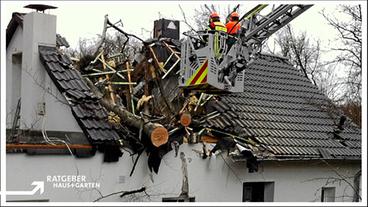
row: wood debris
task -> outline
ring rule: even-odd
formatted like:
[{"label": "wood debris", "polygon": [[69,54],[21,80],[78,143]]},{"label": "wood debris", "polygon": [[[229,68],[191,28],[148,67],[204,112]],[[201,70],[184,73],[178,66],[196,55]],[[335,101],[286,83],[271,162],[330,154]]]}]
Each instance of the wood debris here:
[{"label": "wood debris", "polygon": [[[203,123],[221,114],[214,111],[208,111],[207,105],[215,104],[218,96],[214,94],[207,94],[203,92],[187,91],[179,87],[178,83],[180,68],[180,45],[174,39],[162,38],[144,41],[136,36],[125,32],[116,25],[111,24],[106,15],[101,40],[97,46],[96,57],[84,68],[80,68],[90,88],[100,99],[100,103],[110,112],[108,121],[113,124],[116,128],[123,127],[122,133],[131,132],[128,139],[124,134],[120,134],[126,138],[121,140],[121,147],[129,147],[134,152],[140,155],[143,149],[148,153],[148,161],[149,169],[157,173],[162,158],[169,150],[174,150],[177,156],[179,145],[183,143],[212,143],[217,145],[211,150],[210,154],[218,150],[236,150],[235,144],[239,142],[256,145],[256,143],[248,142],[246,138],[238,139],[234,136],[204,127]],[[119,54],[109,54],[104,47],[104,42],[107,29],[111,27],[126,36],[127,40]],[[123,57],[124,50],[129,42],[129,38],[134,38],[141,41],[141,47],[134,58]],[[202,157],[207,158],[207,151]],[[203,144],[205,152],[207,148]],[[135,163],[139,160],[137,156]]]}]

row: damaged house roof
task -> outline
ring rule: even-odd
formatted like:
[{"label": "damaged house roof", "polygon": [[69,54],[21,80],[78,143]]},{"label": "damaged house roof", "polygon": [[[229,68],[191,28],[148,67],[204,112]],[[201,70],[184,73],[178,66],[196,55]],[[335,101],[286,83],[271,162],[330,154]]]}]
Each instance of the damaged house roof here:
[{"label": "damaged house roof", "polygon": [[[335,110],[329,99],[286,59],[269,55],[261,54],[258,59],[245,70],[244,93],[234,93],[218,96],[216,100],[211,100],[212,104],[207,104],[207,114],[217,111],[217,115],[208,117],[203,127],[209,128],[252,139],[259,146],[266,151],[265,156],[256,156],[266,159],[360,159],[361,155],[361,133],[360,128],[348,120],[343,126],[339,126],[339,121],[342,114],[338,109]],[[39,46],[40,58],[44,65],[47,72],[60,92],[65,95],[71,108],[73,115],[91,144],[101,144],[105,142],[115,141],[119,139],[119,135],[107,120],[108,115],[106,109],[100,105],[98,99],[87,86],[78,70],[74,69],[68,56],[59,52],[56,47]],[[162,79],[162,88],[170,103],[176,107],[182,108],[175,100],[175,96],[179,91],[177,79],[174,70],[166,79]],[[18,25],[22,25],[23,13],[13,13],[13,17],[7,28],[7,46]],[[65,39],[57,35],[56,46],[69,46]],[[160,91],[156,88],[153,92],[155,99],[160,97]],[[162,108],[166,107],[162,101],[156,100]],[[176,51],[180,51],[180,45],[176,45]],[[159,53],[161,47],[154,48]],[[157,57],[164,56],[169,54],[162,54]]]},{"label": "damaged house roof", "polygon": [[[260,54],[256,60],[245,71],[244,92],[221,95],[206,104],[206,111],[207,115],[206,122],[201,126],[211,129],[217,129],[217,131],[248,138],[257,143],[261,150],[254,149],[262,153],[255,153],[261,159],[360,159],[361,155],[361,129],[349,120],[339,128],[340,119],[344,116],[318,88],[285,58],[267,54]],[[176,94],[180,91],[177,83],[178,75],[174,71],[162,82],[164,95],[173,105],[178,102]],[[159,60],[164,62],[168,55],[160,42],[168,40],[156,40],[154,49]],[[163,111],[166,106],[158,90],[152,90]],[[226,135],[217,134],[219,138]],[[180,51],[179,45],[175,50]],[[265,149],[266,154],[261,152]]]},{"label": "damaged house roof", "polygon": [[361,133],[360,128],[351,122],[345,124],[343,131],[337,129],[340,117],[339,110],[334,110],[327,97],[288,61],[283,58],[267,55],[261,55],[250,67],[245,70],[244,92],[223,95],[215,102],[213,110],[218,111],[220,115],[208,120],[205,127],[214,128],[231,133],[237,132],[243,136],[248,136],[272,153],[277,158],[313,158],[336,159],[360,159],[361,153]]},{"label": "damaged house roof", "polygon": [[108,114],[105,108],[104,108],[99,104],[98,99],[90,90],[82,78],[81,74],[71,66],[72,62],[67,55],[59,53],[55,47],[43,46],[39,46],[40,59],[41,59],[47,72],[61,93],[65,95],[71,107],[73,115],[91,143],[98,144],[104,141],[114,140],[118,140],[119,136],[117,133],[107,121]]},{"label": "damaged house roof", "polygon": [[[82,79],[81,73],[72,67],[70,58],[66,55],[59,52],[56,47],[43,46],[39,46],[40,59],[44,65],[46,70],[60,92],[66,96],[71,107],[72,113],[91,144],[99,144],[106,141],[119,139],[119,136],[107,121],[107,111],[99,104],[98,99],[90,90]],[[23,26],[23,20],[25,13],[13,12],[12,18],[7,27],[6,36],[6,45],[8,46],[18,26]],[[56,34],[56,46],[59,47],[64,46],[69,48],[69,44],[65,38],[58,34]]]}]

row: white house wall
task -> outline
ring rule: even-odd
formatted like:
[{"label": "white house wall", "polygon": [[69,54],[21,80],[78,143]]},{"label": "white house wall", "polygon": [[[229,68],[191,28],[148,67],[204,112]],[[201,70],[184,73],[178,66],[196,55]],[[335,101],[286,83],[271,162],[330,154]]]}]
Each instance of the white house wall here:
[{"label": "white house wall", "polygon": [[[78,132],[82,132],[82,130],[75,119],[71,111],[71,109],[65,98],[56,87],[49,76],[46,74],[45,81],[45,88],[47,91],[44,98],[45,102],[45,110],[46,114],[45,119],[45,129],[51,131],[59,131]],[[43,66],[41,66],[42,70],[45,70]]]},{"label": "white house wall", "polygon": [[21,77],[14,74],[13,71],[12,60],[13,54],[17,54],[22,53],[23,47],[23,38],[22,34],[23,32],[22,27],[18,26],[7,48],[6,49],[6,114],[7,112],[6,121],[6,126],[7,128],[11,128],[12,124],[12,122],[16,107],[19,96],[15,95],[12,94],[14,90],[18,91],[19,89],[15,88],[20,86],[20,84],[16,84],[21,82]]},{"label": "white house wall", "polygon": [[[106,198],[100,201],[126,202],[131,201],[161,201],[162,197],[177,197],[181,191],[182,181],[181,158],[174,156],[174,152],[170,151],[162,160],[158,175],[154,174],[152,183],[147,163],[147,157],[143,153],[132,176],[129,176],[134,162],[127,152],[117,163],[103,163],[103,155],[98,153],[92,158],[76,159],[66,155],[51,156],[30,156],[23,154],[7,154],[7,181],[7,191],[32,190],[32,181],[45,181],[45,192],[41,195],[29,196],[8,196],[6,200],[33,199],[48,199],[53,202],[61,201],[92,202],[101,196],[95,189],[63,189],[53,188],[53,184],[46,181],[46,176],[67,175],[76,175],[78,170],[79,174],[86,176],[88,182],[95,182],[100,183],[99,191],[103,196],[114,192],[135,190],[145,186],[150,197],[149,199],[143,192],[120,199],[119,194]],[[248,173],[245,162],[233,163],[230,159],[226,158],[226,154],[218,155],[216,159],[203,159],[191,149],[201,149],[201,145],[189,145],[185,144],[180,146],[179,150],[185,153],[188,165],[189,195],[195,197],[196,202],[242,202],[243,182],[274,182],[274,201],[279,202],[289,201],[300,202],[320,201],[321,187],[336,187],[336,201],[352,201],[353,190],[344,182],[334,182],[326,185],[326,178],[339,178],[334,170],[348,177],[352,177],[359,170],[359,164],[340,163],[338,169],[327,166],[319,161],[301,162],[266,162],[260,165],[259,172],[255,173]],[[353,178],[348,178],[349,182],[353,183]]]},{"label": "white house wall", "polygon": [[[41,62],[39,56],[38,46],[43,45],[56,46],[56,16],[40,13],[32,12],[24,16],[23,28],[24,30],[22,39],[24,51],[23,50],[22,75],[21,80],[22,84],[21,93],[22,101],[21,108],[20,129],[27,129],[38,130],[45,129],[51,131],[59,131],[82,132],[71,112],[71,110],[64,97],[57,89],[55,85],[51,80]],[[44,103],[45,107],[45,116],[39,114],[40,108]]]},{"label": "white house wall", "polygon": [[42,116],[38,115],[38,105],[44,103],[44,87],[46,72],[41,66],[38,49],[38,45],[41,43],[51,45],[56,44],[56,37],[52,34],[56,29],[56,16],[50,15],[45,15],[33,12],[25,15],[23,23],[23,41],[24,45],[22,69],[22,96],[21,119],[21,129],[27,129],[31,128],[35,130],[40,130],[42,126]]},{"label": "white house wall", "polygon": [[336,201],[341,202],[351,202],[353,197],[353,189],[345,182],[342,179],[336,172],[347,177],[350,184],[353,184],[353,177],[359,169],[359,164],[355,164],[343,162],[331,164],[328,165],[321,161],[306,161],[302,162],[286,161],[282,161],[278,162],[267,163],[261,165],[258,173],[247,173],[246,170],[240,168],[239,174],[243,175],[241,179],[245,182],[261,181],[266,182],[271,181],[275,182],[274,197],[275,201],[312,202],[321,201],[321,187],[336,187]]}]

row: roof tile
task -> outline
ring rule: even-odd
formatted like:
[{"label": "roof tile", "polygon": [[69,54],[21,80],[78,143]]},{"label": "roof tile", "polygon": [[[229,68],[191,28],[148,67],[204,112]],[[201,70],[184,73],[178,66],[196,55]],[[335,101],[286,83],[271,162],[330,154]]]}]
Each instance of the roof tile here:
[{"label": "roof tile", "polygon": [[304,156],[320,157],[319,148],[323,148],[337,158],[342,157],[360,156],[361,133],[359,128],[347,126],[345,130],[338,135],[345,140],[346,147],[334,140],[330,140],[330,135],[336,127],[334,123],[339,116],[326,113],[329,107],[327,98],[315,86],[287,61],[275,58],[266,55],[262,55],[245,71],[244,92],[240,93],[234,93],[223,95],[217,105],[216,110],[222,113],[214,120],[209,121],[205,124],[209,127],[225,128],[231,130],[229,124],[242,127],[246,132],[255,136],[257,140],[267,146],[278,156],[293,156],[297,157]]},{"label": "roof tile", "polygon": [[78,123],[92,143],[99,143],[100,141],[113,140],[119,139],[119,135],[107,121],[107,111],[99,104],[98,99],[90,90],[82,78],[79,72],[72,67],[70,58],[68,56],[58,53],[55,47],[39,46],[40,58],[44,64],[46,70],[57,87],[61,92],[65,92],[67,97],[71,98],[70,105],[74,116]]}]

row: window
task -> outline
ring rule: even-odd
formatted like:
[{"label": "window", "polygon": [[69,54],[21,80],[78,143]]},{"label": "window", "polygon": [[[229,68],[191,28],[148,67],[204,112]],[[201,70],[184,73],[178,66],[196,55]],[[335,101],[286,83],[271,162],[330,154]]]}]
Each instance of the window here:
[{"label": "window", "polygon": [[335,187],[323,187],[321,193],[321,202],[335,202]]},{"label": "window", "polygon": [[274,192],[274,182],[245,182],[247,183],[243,183],[243,196],[242,201],[245,202],[273,202]]},{"label": "window", "polygon": [[[8,117],[7,115],[7,128],[12,128],[14,124],[18,124],[18,122],[14,122],[16,116],[15,113],[17,110],[18,102],[21,96],[21,92],[22,70],[22,53],[14,53],[16,54],[12,54],[12,65],[10,69],[7,73],[9,72],[9,79],[6,80],[7,84],[7,95],[6,99],[8,106],[7,104],[7,108],[9,115]],[[9,86],[9,90],[8,92],[8,88]]]},{"label": "window", "polygon": [[13,105],[17,105],[16,104],[21,95],[21,88],[22,70],[22,53],[17,53],[12,55],[12,86],[11,91],[12,89],[12,95]]}]

